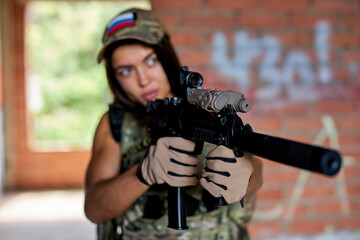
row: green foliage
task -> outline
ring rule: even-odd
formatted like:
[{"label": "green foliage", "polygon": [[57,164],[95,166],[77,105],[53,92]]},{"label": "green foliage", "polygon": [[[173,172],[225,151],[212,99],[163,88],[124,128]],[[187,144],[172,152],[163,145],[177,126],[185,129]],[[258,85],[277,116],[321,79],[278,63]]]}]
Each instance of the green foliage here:
[{"label": "green foliage", "polygon": [[[40,107],[30,112],[33,124],[33,134],[36,145],[51,142],[65,142],[72,147],[90,147],[95,127],[100,117],[107,109],[109,95],[104,67],[96,61],[98,52],[101,47],[101,39],[104,28],[107,22],[120,11],[126,7],[126,1],[118,2],[102,2],[98,1],[80,2],[31,2],[27,9],[27,20],[26,34],[28,81],[34,76],[40,79],[41,99]],[[32,101],[34,92],[27,92],[29,101]]]}]

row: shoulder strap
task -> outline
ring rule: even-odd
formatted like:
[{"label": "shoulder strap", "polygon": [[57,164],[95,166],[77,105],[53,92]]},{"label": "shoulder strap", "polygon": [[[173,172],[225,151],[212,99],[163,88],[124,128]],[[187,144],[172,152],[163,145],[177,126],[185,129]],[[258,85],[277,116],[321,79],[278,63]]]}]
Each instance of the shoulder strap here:
[{"label": "shoulder strap", "polygon": [[113,137],[117,142],[120,142],[121,138],[121,129],[123,121],[124,113],[124,109],[122,105],[115,103],[109,105],[109,115],[111,130]]}]

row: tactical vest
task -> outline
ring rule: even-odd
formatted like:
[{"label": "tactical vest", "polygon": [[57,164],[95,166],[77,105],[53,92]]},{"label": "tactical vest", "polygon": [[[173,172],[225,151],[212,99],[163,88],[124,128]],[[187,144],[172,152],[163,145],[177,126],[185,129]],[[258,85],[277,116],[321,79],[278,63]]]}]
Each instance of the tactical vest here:
[{"label": "tactical vest", "polygon": [[[175,230],[167,227],[168,220],[167,211],[167,192],[163,185],[153,186],[146,192],[121,216],[113,220],[104,222],[98,225],[98,240],[106,240],[125,239],[129,240],[148,239],[190,239],[213,240],[217,239],[244,240],[249,239],[246,228],[247,223],[251,220],[255,205],[255,196],[246,199],[244,208],[241,207],[240,203],[233,204],[222,207],[218,207],[214,202],[207,199],[213,199],[211,195],[204,190],[200,184],[195,187],[190,187],[186,189],[187,220],[188,230]],[[144,158],[151,141],[147,134],[146,126],[143,120],[127,112],[122,112],[122,117],[120,142],[122,151],[121,168],[120,172],[124,172],[132,166]],[[213,146],[205,144],[204,151],[200,157],[202,161]],[[199,175],[200,177],[202,167],[200,167]]]}]

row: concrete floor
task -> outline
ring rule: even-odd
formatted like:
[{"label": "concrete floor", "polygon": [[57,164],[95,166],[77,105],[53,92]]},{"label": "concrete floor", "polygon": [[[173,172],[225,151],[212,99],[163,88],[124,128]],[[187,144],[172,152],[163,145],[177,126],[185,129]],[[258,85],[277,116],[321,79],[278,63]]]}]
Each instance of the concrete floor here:
[{"label": "concrete floor", "polygon": [[84,198],[82,190],[75,190],[65,191],[59,190],[57,191],[50,191],[10,193],[6,194],[0,198],[0,240],[19,240],[21,239],[34,240],[86,240],[96,239],[96,226],[87,220],[83,212],[83,200]]},{"label": "concrete floor", "polygon": [[[83,212],[83,204],[84,196],[82,190],[57,190],[55,191],[40,191],[34,192],[30,191],[15,193],[8,193],[0,197],[0,240],[89,240],[96,240],[96,225],[87,220]],[[301,236],[280,236],[255,240],[360,240],[360,230],[353,232],[330,232],[307,237]]]}]

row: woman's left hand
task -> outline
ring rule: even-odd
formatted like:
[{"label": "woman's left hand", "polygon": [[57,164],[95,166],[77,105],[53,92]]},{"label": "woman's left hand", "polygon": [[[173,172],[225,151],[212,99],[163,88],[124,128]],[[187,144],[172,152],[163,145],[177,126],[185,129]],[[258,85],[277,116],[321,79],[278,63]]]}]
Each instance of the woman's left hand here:
[{"label": "woman's left hand", "polygon": [[218,146],[207,155],[207,158],[200,183],[207,191],[215,197],[223,197],[228,204],[239,202],[244,197],[247,192],[250,177],[252,176],[254,169],[252,162],[252,155],[246,153],[236,156],[232,150],[224,146]]}]

